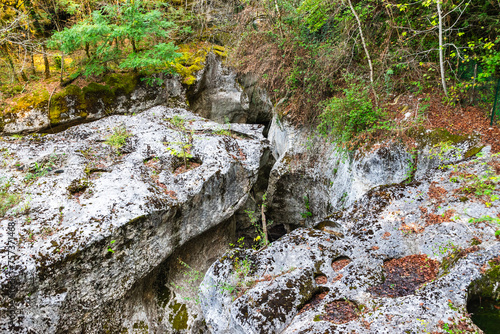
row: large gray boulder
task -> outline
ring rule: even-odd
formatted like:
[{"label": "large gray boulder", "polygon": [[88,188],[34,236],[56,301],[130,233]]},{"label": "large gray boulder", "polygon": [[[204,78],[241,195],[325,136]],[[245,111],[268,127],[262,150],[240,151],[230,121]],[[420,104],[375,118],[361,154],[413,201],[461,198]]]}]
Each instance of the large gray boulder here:
[{"label": "large gray boulder", "polygon": [[499,298],[500,243],[494,234],[500,227],[497,217],[500,213],[499,192],[495,186],[491,192],[479,194],[482,185],[498,184],[500,158],[489,156],[486,149],[484,157],[430,170],[418,181],[407,184],[378,187],[370,191],[348,208],[329,217],[314,229],[298,228],[260,251],[234,249],[215,262],[207,273],[201,287],[201,301],[204,315],[211,333],[251,334],[290,333],[404,333],[441,332],[446,329],[464,333],[482,333],[471,320],[467,304],[468,300],[478,296]]},{"label": "large gray boulder", "polygon": [[[268,142],[262,135],[263,126],[238,124],[222,125],[205,120],[184,110],[156,107],[134,116],[113,116],[91,123],[83,124],[54,135],[30,135],[23,137],[4,137],[0,139],[2,189],[13,196],[16,205],[0,217],[2,246],[8,243],[7,227],[12,225],[15,231],[12,252],[8,258],[4,247],[0,263],[3,269],[0,274],[1,304],[0,323],[1,332],[40,333],[101,333],[104,329],[112,333],[135,328],[148,328],[153,332],[172,332],[172,316],[165,315],[161,307],[141,309],[134,300],[147,299],[165,308],[167,302],[154,302],[157,291],[146,287],[151,274],[177,249],[209,230],[216,234],[228,229],[216,229],[229,220],[245,201],[257,178],[261,160],[268,148]],[[116,148],[109,145],[113,133],[128,133],[123,146]],[[184,168],[183,146],[192,156],[189,169]],[[126,297],[131,311],[125,314],[122,300]],[[183,329],[194,320],[183,315]]]}]

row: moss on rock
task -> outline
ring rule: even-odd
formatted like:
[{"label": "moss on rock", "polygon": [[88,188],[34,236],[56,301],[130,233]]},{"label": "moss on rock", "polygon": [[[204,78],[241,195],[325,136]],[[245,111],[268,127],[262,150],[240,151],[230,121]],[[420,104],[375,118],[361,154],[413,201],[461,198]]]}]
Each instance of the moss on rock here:
[{"label": "moss on rock", "polygon": [[194,84],[197,80],[196,73],[204,68],[207,56],[209,52],[213,52],[222,58],[227,58],[227,53],[225,47],[206,43],[200,44],[188,44],[180,46],[179,50],[183,55],[172,64],[175,70],[183,79],[183,83],[189,86]]},{"label": "moss on rock", "polygon": [[17,113],[31,109],[35,108],[40,107],[46,106],[49,99],[49,92],[45,89],[39,90],[41,91],[36,91],[32,94],[25,95],[15,100],[15,104],[10,109],[6,109],[1,113],[5,114],[9,112],[12,113]]},{"label": "moss on rock", "polygon": [[172,312],[170,315],[169,320],[171,324],[173,329],[178,330],[182,330],[187,329],[188,315],[188,313],[186,305],[175,302],[170,305]]},{"label": "moss on rock", "polygon": [[496,300],[500,300],[500,289],[497,288],[500,283],[500,257],[498,257],[489,261],[490,268],[484,272],[482,276],[478,279],[471,283],[469,287],[469,294],[476,297],[483,298],[491,298]]}]

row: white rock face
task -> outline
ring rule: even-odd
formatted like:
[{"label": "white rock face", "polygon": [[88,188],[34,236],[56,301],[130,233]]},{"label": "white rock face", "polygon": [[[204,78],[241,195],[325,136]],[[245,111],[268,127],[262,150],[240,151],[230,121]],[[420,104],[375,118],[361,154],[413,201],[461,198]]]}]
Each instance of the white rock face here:
[{"label": "white rock face", "polygon": [[[172,254],[175,249],[231,217],[247,199],[248,193],[256,181],[262,157],[268,148],[268,142],[262,135],[263,126],[238,124],[222,125],[208,121],[182,109],[155,107],[135,116],[113,116],[91,123],[83,124],[54,135],[31,135],[21,138],[0,138],[2,183],[10,182],[9,192],[19,194],[22,202],[0,218],[2,246],[7,244],[7,225],[15,225],[16,245],[9,270],[0,272],[0,287],[2,291],[0,324],[1,332],[76,333],[96,333],[110,325],[105,322],[112,315],[103,313],[104,306],[121,299],[132,287]],[[126,130],[129,135],[123,148],[115,149],[105,143],[116,128]],[[183,159],[172,154],[181,155],[183,145],[193,157],[192,169],[182,171]],[[11,322],[6,315],[7,309],[14,310],[15,317]],[[7,266],[7,256],[2,255],[0,262],[3,269]],[[14,295],[16,302],[12,304],[6,292]],[[231,131],[230,136],[221,132],[224,128]],[[15,285],[8,285],[8,275]]]},{"label": "white rock face", "polygon": [[[277,161],[271,172],[268,189],[268,212],[270,219],[280,223],[301,226],[310,226],[324,217],[351,204],[376,186],[400,183],[411,177],[418,179],[428,170],[442,163],[447,163],[460,160],[477,144],[477,139],[449,135],[438,131],[423,135],[418,139],[419,145],[413,154],[396,142],[374,145],[370,151],[365,153],[358,152],[346,154],[339,153],[335,146],[308,129],[295,127],[286,121],[274,118],[269,131],[269,137],[274,155]],[[453,149],[439,146],[439,142],[447,141],[449,136],[454,140]]]},{"label": "white rock face", "polygon": [[[482,332],[472,322],[466,306],[469,299],[479,292],[489,291],[493,298],[498,298],[498,277],[493,276],[500,266],[500,241],[495,238],[500,210],[500,201],[485,204],[491,195],[500,196],[498,189],[484,198],[466,190],[475,181],[466,175],[474,175],[485,182],[495,175],[500,158],[488,156],[488,150],[483,150],[485,157],[454,164],[446,168],[429,170],[421,181],[415,181],[409,184],[378,187],[370,191],[348,208],[330,217],[314,229],[298,228],[260,251],[248,250],[232,250],[215,262],[207,273],[201,287],[202,308],[210,331],[215,334],[319,333],[405,333],[440,332],[445,328],[459,328],[468,333]],[[337,302],[352,306],[351,317],[340,322],[343,309],[334,307]],[[402,262],[393,269],[394,275],[384,269],[385,261],[401,258]],[[432,267],[437,276],[418,276]],[[339,259],[346,262],[343,267],[335,265]],[[416,257],[426,259],[418,263]],[[379,294],[383,287],[385,294]]]}]

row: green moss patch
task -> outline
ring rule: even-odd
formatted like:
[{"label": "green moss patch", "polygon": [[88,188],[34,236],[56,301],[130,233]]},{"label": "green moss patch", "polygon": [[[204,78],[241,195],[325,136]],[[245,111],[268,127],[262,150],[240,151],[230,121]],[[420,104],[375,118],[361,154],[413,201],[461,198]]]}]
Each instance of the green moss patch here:
[{"label": "green moss patch", "polygon": [[[45,108],[49,107],[48,114],[51,125],[56,125],[63,119],[70,115],[85,118],[89,112],[97,112],[104,108],[105,110],[110,109],[116,102],[118,96],[128,96],[135,90],[140,81],[141,74],[137,73],[112,73],[103,77],[101,83],[97,83],[93,82],[82,88],[75,85],[70,85],[66,87],[61,91],[50,96],[49,92],[45,89],[22,97],[14,101],[16,103],[10,108],[3,113],[17,113],[35,108]],[[0,123],[3,124],[3,119],[0,119]]]},{"label": "green moss patch", "polygon": [[226,50],[223,46],[211,45],[207,43],[202,43],[200,44],[188,44],[179,46],[179,51],[182,52],[182,56],[176,60],[173,66],[177,73],[182,76],[184,84],[190,86],[196,82],[196,73],[204,68],[207,54],[212,52],[224,59],[228,56]]},{"label": "green moss patch", "polygon": [[451,133],[445,129],[436,129],[429,132],[424,128],[420,128],[416,129],[412,129],[409,135],[417,140],[420,147],[429,146],[433,146],[438,144],[442,142],[449,142],[452,144],[457,144],[464,141],[469,140],[469,137],[461,135],[456,135]]},{"label": "green moss patch", "polygon": [[187,329],[188,315],[187,308],[185,304],[182,304],[175,302],[170,305],[172,312],[170,315],[169,320],[169,321],[172,325],[173,329],[178,330],[182,330]]},{"label": "green moss patch", "polygon": [[500,300],[500,289],[496,288],[500,281],[500,256],[496,258],[489,261],[490,268],[486,270],[483,274],[481,278],[475,281],[470,285],[469,290],[470,295],[475,296],[478,298],[491,298],[496,300]]},{"label": "green moss patch", "polygon": [[43,89],[44,90],[37,91],[31,94],[23,96],[15,100],[15,105],[10,108],[5,110],[4,114],[8,112],[13,113],[17,113],[28,110],[34,108],[46,106],[48,102],[49,98],[49,94],[47,90]]}]

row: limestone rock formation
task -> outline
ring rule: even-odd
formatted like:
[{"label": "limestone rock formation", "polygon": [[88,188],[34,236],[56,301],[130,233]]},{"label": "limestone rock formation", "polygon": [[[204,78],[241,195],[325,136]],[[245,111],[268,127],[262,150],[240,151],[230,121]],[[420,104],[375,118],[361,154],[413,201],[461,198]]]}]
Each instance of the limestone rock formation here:
[{"label": "limestone rock formation", "polygon": [[[155,280],[154,272],[171,255],[189,241],[210,230],[216,234],[221,223],[228,221],[246,200],[256,180],[268,147],[268,142],[262,135],[263,125],[220,125],[194,115],[182,109],[155,107],[135,116],[112,116],[90,123],[78,125],[58,134],[48,135],[33,134],[22,137],[5,137],[0,139],[2,187],[8,188],[18,203],[0,218],[2,244],[7,244],[7,226],[15,226],[15,246],[9,256],[12,270],[0,272],[1,303],[0,332],[79,333],[119,332],[124,329],[148,328],[154,332],[170,332],[175,316],[165,316],[161,308],[141,308],[134,300],[148,300],[154,304],[166,306],[168,299],[163,295],[161,303],[144,282]],[[183,314],[180,319],[183,328],[195,320]],[[6,267],[8,256],[0,257],[2,267]],[[8,310],[13,310],[14,318],[9,320]],[[15,302],[11,302],[8,296],[13,296]]]},{"label": "limestone rock formation", "polygon": [[[29,133],[43,130],[49,132],[59,129],[63,129],[76,124],[96,120],[114,114],[134,114],[158,105],[162,105],[170,107],[186,107],[185,93],[178,77],[166,77],[160,74],[159,78],[130,73],[128,74],[111,74],[103,77],[102,83],[92,83],[83,88],[73,85],[63,88],[60,92],[53,94],[39,92],[32,100],[25,101],[21,100],[13,110],[0,114],[0,135],[6,135],[20,133]],[[153,79],[160,79],[164,82],[161,86],[154,83]]]},{"label": "limestone rock formation", "polygon": [[317,224],[315,229],[298,228],[262,250],[232,250],[215,262],[207,273],[201,287],[202,309],[211,333],[351,333],[401,333],[440,332],[445,329],[470,333],[481,332],[471,320],[467,307],[467,300],[483,293],[495,294],[498,287],[498,271],[500,267],[500,244],[494,233],[500,228],[498,216],[500,209],[497,190],[485,191],[498,182],[500,161],[498,155],[491,156],[485,148],[482,155],[428,170],[418,181],[378,187],[370,191],[347,208],[332,215]]},{"label": "limestone rock formation", "polygon": [[268,190],[268,214],[271,219],[282,224],[297,226],[309,226],[323,216],[352,204],[371,189],[377,186],[399,183],[411,179],[420,179],[425,172],[440,164],[457,161],[478,151],[478,138],[451,135],[442,129],[431,132],[423,130],[416,135],[418,144],[413,151],[396,141],[374,145],[369,150],[346,153],[339,152],[335,143],[331,143],[307,128],[297,128],[285,120],[279,120],[276,116],[272,122],[269,132],[269,139],[272,145],[273,153],[277,161],[270,174]]},{"label": "limestone rock formation", "polygon": [[238,82],[236,72],[225,66],[217,56],[213,53],[209,53],[206,59],[205,67],[198,74],[198,80],[187,92],[190,108],[196,113],[204,117],[215,121],[221,123],[229,122],[234,123],[265,123],[270,121],[272,117],[272,104],[266,92],[258,86],[257,78],[251,75],[242,76]]}]

